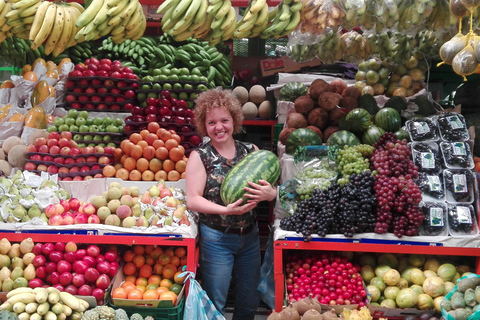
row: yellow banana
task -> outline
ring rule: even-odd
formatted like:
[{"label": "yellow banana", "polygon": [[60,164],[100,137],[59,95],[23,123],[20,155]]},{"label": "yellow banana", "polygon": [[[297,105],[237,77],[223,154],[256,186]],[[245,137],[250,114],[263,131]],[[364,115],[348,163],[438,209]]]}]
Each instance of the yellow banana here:
[{"label": "yellow banana", "polygon": [[93,19],[93,24],[97,26],[107,19],[107,13],[109,9],[105,0],[101,8]]},{"label": "yellow banana", "polygon": [[6,24],[7,18],[5,17],[6,13],[8,13],[9,12],[12,5],[12,3],[8,3],[8,1],[4,6],[2,11],[0,13],[0,26],[4,26],[2,25]]},{"label": "yellow banana", "polygon": [[107,11],[107,16],[110,17],[116,16],[118,14],[123,11],[124,7],[125,8],[129,1],[127,0],[121,0],[121,1],[117,3],[117,4],[109,8],[108,13]]},{"label": "yellow banana", "polygon": [[[109,26],[108,23],[105,23],[105,28],[99,29],[101,28],[97,28],[97,29],[99,32],[99,36],[102,37],[107,35],[111,33],[112,30],[116,27],[115,25]],[[100,25],[101,26],[104,24]]]},{"label": "yellow banana", "polygon": [[85,8],[80,4],[76,2],[69,2],[68,1],[67,6],[74,7],[81,13],[85,11]]},{"label": "yellow banana", "polygon": [[258,14],[257,21],[256,19],[255,26],[263,25],[265,22],[269,22],[267,21],[268,15],[268,5],[266,4]]},{"label": "yellow banana", "polygon": [[14,10],[20,10],[20,11],[35,4],[41,2],[38,0],[22,0],[15,3],[13,3],[11,9]]},{"label": "yellow banana", "polygon": [[178,19],[182,16],[183,12],[184,14],[190,5],[191,5],[192,1],[193,0],[181,0],[175,8],[173,13],[172,16],[173,19]]},{"label": "yellow banana", "polygon": [[179,41],[184,41],[191,37],[192,37],[193,33],[192,32],[184,31],[184,32],[180,34],[175,36],[174,39],[176,41],[181,42]]},{"label": "yellow banana", "polygon": [[52,52],[56,45],[58,40],[60,37],[64,28],[64,23],[65,13],[64,6],[62,5],[56,5],[55,3],[56,7],[56,17],[52,30],[49,35],[46,41],[44,46],[45,54],[48,55]]},{"label": "yellow banana", "polygon": [[231,1],[229,0],[224,0],[222,5],[219,10],[218,10],[216,14],[216,18],[219,19],[225,16],[229,13],[229,11],[232,6]]},{"label": "yellow banana", "polygon": [[129,22],[125,27],[125,29],[129,31],[133,29],[138,25],[141,24],[142,15],[144,17],[142,5],[139,1],[137,4],[137,7],[132,16]]},{"label": "yellow banana", "polygon": [[41,4],[41,2],[38,2],[33,5],[22,10],[19,15],[23,18],[25,17],[34,16],[36,12],[40,6]]},{"label": "yellow banana", "polygon": [[4,7],[5,7],[6,3],[5,0],[0,0],[0,12],[2,12]]},{"label": "yellow banana", "polygon": [[207,14],[206,16],[207,18],[205,23],[199,28],[194,31],[193,36],[196,38],[204,38],[205,35],[209,32],[211,24],[214,18],[214,15],[209,15]]},{"label": "yellow banana", "polygon": [[82,27],[86,25],[92,20],[93,20],[96,15],[101,9],[103,6],[104,0],[93,0],[91,4],[88,7],[78,18],[75,23],[77,27]]},{"label": "yellow banana", "polygon": [[52,5],[48,7],[44,17],[43,22],[39,30],[31,44],[31,49],[34,50],[37,48],[46,40],[50,33],[52,29],[54,23],[56,19],[56,14],[57,6],[52,4]]},{"label": "yellow banana", "polygon": [[297,11],[293,13],[289,23],[285,29],[285,32],[290,32],[296,29],[299,23],[300,23],[301,17],[300,11]]},{"label": "yellow banana", "polygon": [[194,23],[199,23],[197,22],[201,21],[205,20],[207,12],[208,4],[208,0],[201,0],[200,2],[200,6],[196,12],[195,18],[194,19]]},{"label": "yellow banana", "polygon": [[81,13],[78,9],[78,8],[74,6],[69,6],[67,3],[67,7],[70,12],[72,21],[72,28],[71,33],[67,42],[64,49],[68,48],[76,44],[75,40],[75,36],[80,28],[75,25],[75,20],[79,17]]},{"label": "yellow banana", "polygon": [[181,0],[166,0],[158,7],[157,12],[159,14],[163,14],[168,10],[175,7],[180,1]]},{"label": "yellow banana", "polygon": [[146,18],[144,18],[143,20],[142,18],[142,23],[141,27],[139,31],[136,35],[132,36],[131,40],[137,40],[141,38],[143,36],[147,26],[146,22]]},{"label": "yellow banana", "polygon": [[[232,23],[230,26],[226,27],[221,39],[222,41],[226,41],[232,38],[234,33],[236,29],[236,23]],[[236,19],[234,19],[234,22],[236,22]]]},{"label": "yellow banana", "polygon": [[131,18],[131,17],[128,19],[124,20],[120,20],[120,23],[116,25],[116,27],[111,31],[111,35],[113,36],[117,36],[122,33],[125,33],[125,29],[126,25],[130,22]]},{"label": "yellow banana", "polygon": [[282,4],[281,12],[280,15],[279,20],[282,21],[290,19],[290,17],[292,13],[290,10],[290,6],[285,4]]},{"label": "yellow banana", "polygon": [[131,0],[120,13],[110,18],[109,23],[109,25],[117,25],[121,22],[123,24],[122,20],[124,21],[129,19],[137,6],[138,0]]},{"label": "yellow banana", "polygon": [[221,24],[220,28],[224,30],[226,30],[230,28],[232,24],[236,24],[236,12],[234,8],[232,7],[231,7],[226,17],[225,21]]},{"label": "yellow banana", "polygon": [[[142,29],[144,25],[144,19],[146,25],[146,19],[144,15],[142,14],[139,19],[139,22],[136,24],[134,28],[130,29],[130,30],[125,27],[126,33],[126,37],[130,39],[136,36]],[[143,14],[143,11],[142,12]]]},{"label": "yellow banana", "polygon": [[106,3],[107,1],[107,6],[110,8],[118,4],[121,0],[107,0]]},{"label": "yellow banana", "polygon": [[30,30],[29,36],[29,40],[34,41],[35,37],[40,29],[44,20],[46,12],[49,7],[53,5],[53,3],[48,1],[43,1],[45,2],[42,2],[35,15],[35,17]]},{"label": "yellow banana", "polygon": [[216,12],[222,7],[223,3],[222,1],[221,1],[217,3],[212,5],[211,3],[207,8],[207,14],[210,14],[215,15]]},{"label": "yellow banana", "polygon": [[262,9],[266,2],[266,0],[253,0],[251,5],[250,10],[253,14],[257,13]]},{"label": "yellow banana", "polygon": [[202,3],[202,1],[200,0],[193,0],[185,13],[184,18],[187,21],[194,18]]},{"label": "yellow banana", "polygon": [[52,52],[53,56],[55,57],[59,55],[60,53],[64,51],[65,47],[69,40],[74,26],[74,20],[72,19],[72,15],[70,9],[70,7],[65,6],[64,9],[64,13],[65,17],[64,20],[64,24],[62,32]]},{"label": "yellow banana", "polygon": [[244,22],[237,28],[238,32],[244,32],[248,30],[252,29],[256,21],[257,16],[255,16],[255,18],[246,22]]},{"label": "yellow banana", "polygon": [[186,30],[192,25],[193,19],[188,20],[188,22],[185,18],[181,18],[183,19],[178,20],[174,26],[170,29],[168,33],[173,36],[174,36],[178,35],[182,33]]}]

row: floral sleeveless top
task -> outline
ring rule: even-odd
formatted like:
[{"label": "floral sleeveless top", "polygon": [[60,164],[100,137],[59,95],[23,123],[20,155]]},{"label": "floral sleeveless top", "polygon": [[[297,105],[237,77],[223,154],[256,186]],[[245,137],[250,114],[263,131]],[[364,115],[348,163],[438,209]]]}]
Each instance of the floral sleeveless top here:
[{"label": "floral sleeveless top", "polygon": [[[208,200],[215,203],[223,205],[223,202],[220,196],[220,187],[224,178],[233,166],[249,153],[255,150],[254,145],[250,143],[242,142],[235,140],[236,153],[234,158],[229,160],[220,155],[210,142],[207,143],[201,147],[196,149],[206,170],[207,178],[203,196]],[[240,215],[232,215],[210,214],[199,213],[201,222],[209,226],[217,226],[237,228],[248,226],[255,221],[256,217],[255,212],[251,211]]]}]

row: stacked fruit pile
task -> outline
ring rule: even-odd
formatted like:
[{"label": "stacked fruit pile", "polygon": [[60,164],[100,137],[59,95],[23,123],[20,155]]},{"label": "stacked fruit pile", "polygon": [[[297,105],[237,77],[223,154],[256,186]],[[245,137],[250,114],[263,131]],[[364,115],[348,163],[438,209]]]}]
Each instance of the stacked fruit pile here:
[{"label": "stacked fruit pile", "polygon": [[8,239],[4,238],[0,240],[0,278],[2,282],[1,288],[2,292],[7,292],[14,289],[26,287],[28,286],[28,282],[36,277],[34,262],[36,254],[32,252],[34,244],[31,238],[27,238],[19,243],[11,243]]},{"label": "stacked fruit pile", "polygon": [[75,65],[74,71],[70,72],[66,86],[67,88],[67,95],[65,98],[68,108],[95,110],[116,110],[114,111],[129,109],[136,98],[136,92],[138,76],[134,74],[129,67],[122,67],[122,64],[118,60],[112,61],[108,59],[99,60],[95,58],[89,58],[83,63]]},{"label": "stacked fruit pile", "polygon": [[100,146],[95,147],[91,146],[79,147],[76,141],[72,139],[72,132],[64,131],[60,133],[54,131],[49,133],[47,138],[41,137],[37,138],[33,144],[27,146],[27,154],[28,160],[24,167],[26,170],[38,173],[45,172],[52,174],[59,174],[60,180],[83,180],[95,177],[103,177],[102,170],[111,160],[115,148],[111,146],[104,147]]}]

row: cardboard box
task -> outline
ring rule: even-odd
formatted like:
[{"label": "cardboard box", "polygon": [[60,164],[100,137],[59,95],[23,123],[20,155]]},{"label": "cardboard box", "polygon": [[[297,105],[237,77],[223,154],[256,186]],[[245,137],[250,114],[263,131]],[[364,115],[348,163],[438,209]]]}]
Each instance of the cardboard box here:
[{"label": "cardboard box", "polygon": [[318,66],[322,64],[321,60],[317,58],[306,62],[299,63],[292,60],[287,56],[281,56],[283,57],[265,59],[260,61],[260,68],[263,76],[271,76],[281,72],[285,73],[299,71],[303,68]]},{"label": "cardboard box", "polygon": [[[116,306],[123,307],[132,307],[155,308],[170,308],[178,306],[184,295],[185,287],[184,285],[177,297],[177,299],[174,305],[172,305],[171,301],[149,300],[141,300],[127,299],[111,298],[111,303]],[[120,268],[114,280],[112,287],[112,292],[124,282],[125,277],[123,273],[122,268]]]},{"label": "cardboard box", "polygon": [[[139,189],[140,194],[142,194],[146,192],[151,186],[159,184],[158,183],[158,181],[128,181],[117,178],[106,178],[106,183],[107,189],[111,182],[118,182],[123,186],[128,187],[133,186],[137,186]],[[186,191],[186,181],[185,179],[181,179],[177,181],[165,181],[165,185],[168,187],[172,187],[180,189]]]}]

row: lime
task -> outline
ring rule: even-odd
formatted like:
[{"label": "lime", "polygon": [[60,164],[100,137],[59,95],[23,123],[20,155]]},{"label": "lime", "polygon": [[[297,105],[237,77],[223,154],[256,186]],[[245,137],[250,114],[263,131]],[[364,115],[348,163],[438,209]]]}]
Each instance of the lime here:
[{"label": "lime", "polygon": [[88,111],[83,110],[85,111],[80,111],[80,112],[78,116],[83,118],[86,119],[87,119],[89,114],[88,115]]},{"label": "lime", "polygon": [[170,291],[174,292],[177,296],[178,296],[178,295],[182,289],[182,286],[178,284],[174,283],[176,284],[172,284],[171,288],[170,286]]},{"label": "lime", "polygon": [[78,110],[74,109],[69,109],[71,110],[68,110],[67,116],[71,118],[77,118],[79,113],[78,114]]}]

